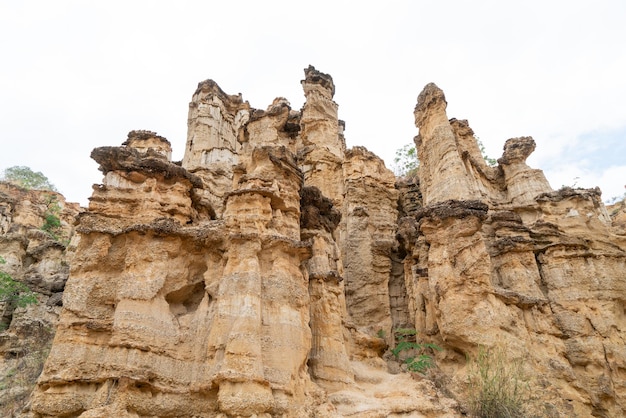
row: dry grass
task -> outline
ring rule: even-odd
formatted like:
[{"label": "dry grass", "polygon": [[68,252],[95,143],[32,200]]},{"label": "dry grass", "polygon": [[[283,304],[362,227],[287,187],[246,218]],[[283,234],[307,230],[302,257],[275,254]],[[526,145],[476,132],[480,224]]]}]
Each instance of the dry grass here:
[{"label": "dry grass", "polygon": [[503,347],[486,348],[481,347],[476,357],[469,360],[468,382],[470,411],[474,416],[482,418],[514,418],[526,416],[526,407],[530,397],[530,388],[523,372],[523,362],[519,360],[512,360],[508,358],[506,351]]}]

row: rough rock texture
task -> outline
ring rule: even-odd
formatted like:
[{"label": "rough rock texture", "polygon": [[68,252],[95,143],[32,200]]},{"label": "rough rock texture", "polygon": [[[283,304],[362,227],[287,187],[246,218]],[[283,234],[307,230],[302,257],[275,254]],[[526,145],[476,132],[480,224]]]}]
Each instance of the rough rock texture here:
[{"label": "rough rock texture", "polygon": [[[26,190],[9,183],[0,182],[0,256],[7,262],[0,265],[0,271],[9,274],[14,280],[24,283],[36,296],[38,302],[21,308],[4,297],[0,301],[0,416],[11,416],[22,408],[42,367],[54,335],[62,303],[61,297],[69,274],[69,266],[74,246],[68,243],[73,236],[73,221],[80,209],[77,204],[67,203],[60,194],[48,191]],[[57,215],[61,224],[54,236],[40,229],[44,225],[46,216],[51,209],[52,205],[59,205]]]},{"label": "rough rock texture", "polygon": [[621,202],[617,202],[607,208],[607,212],[611,218],[611,222],[613,229],[617,234],[622,235],[626,235],[626,197]]},{"label": "rough rock texture", "polygon": [[[525,161],[536,145],[530,136],[507,140],[498,167],[487,166],[467,120],[448,119],[444,94],[434,83],[425,87],[414,110],[420,166],[416,177],[396,179],[380,159],[362,147],[346,149],[332,77],[308,66],[302,84],[306,101],[301,111],[292,110],[287,99],[277,98],[264,110],[254,109],[238,95],[226,95],[212,79],[200,83],[190,102],[187,143],[182,163],[170,162],[170,142],[150,131],[132,131],[121,147],[99,147],[91,153],[104,175],[103,185],[95,186],[89,209],[78,216],[70,274],[63,297],[64,304],[52,349],[25,415],[33,417],[461,417],[467,404],[466,356],[474,356],[481,347],[505,346],[510,360],[523,359],[533,392],[528,411],[536,416],[618,417],[626,407],[625,299],[626,244],[622,205],[606,211],[597,189],[552,191],[541,171],[528,167]],[[444,349],[435,355],[438,368],[427,376],[411,374],[389,354],[399,328],[416,328],[419,341],[434,342]],[[4,234],[12,221],[3,215],[0,224]],[[28,210],[22,210],[18,216],[29,219]]]},{"label": "rough rock texture", "polygon": [[[612,227],[609,215],[601,201],[599,189],[564,189],[552,191],[541,171],[529,168],[524,161],[536,146],[530,136],[507,140],[498,167],[487,171],[474,151],[468,150],[468,128],[455,119],[447,120],[443,92],[430,83],[419,96],[415,114],[420,133],[416,141],[420,158],[419,182],[424,206],[413,217],[403,218],[399,224],[399,241],[408,253],[405,262],[406,286],[417,330],[447,349],[441,359],[443,367],[454,371],[463,360],[455,357],[454,352],[474,354],[478,346],[505,345],[511,358],[523,358],[537,397],[535,413],[544,414],[551,409],[562,416],[620,416],[626,408],[626,367],[624,302],[626,293],[626,242],[621,229]],[[613,215],[618,220],[619,208]]]},{"label": "rough rock texture", "polygon": [[182,165],[189,171],[201,177],[203,182],[207,187],[197,190],[198,200],[202,201],[205,214],[213,219],[223,211],[223,201],[227,193],[232,190],[233,175],[232,169],[239,161],[238,155],[242,146],[237,140],[241,130],[250,116],[250,107],[248,103],[243,101],[241,95],[228,95],[212,80],[206,80],[199,83],[189,105],[187,141]]},{"label": "rough rock texture", "polygon": [[[451,199],[477,199],[480,195],[474,177],[468,174],[467,168],[462,158],[462,150],[458,145],[458,141],[453,127],[449,122],[445,111],[447,104],[444,94],[438,87],[431,83],[420,93],[414,113],[416,125],[421,133],[415,138],[420,162],[419,178],[424,205],[435,203]],[[475,151],[471,155],[476,155]]]},{"label": "rough rock texture", "polygon": [[252,109],[240,96],[227,95],[211,80],[200,83],[190,105],[188,142],[182,164],[171,163],[169,142],[150,131],[133,131],[121,147],[100,147],[91,152],[104,174],[103,184],[95,186],[89,209],[78,218],[76,253],[64,297],[65,302],[52,351],[32,397],[30,415],[37,417],[62,416],[220,417],[387,416],[456,416],[456,402],[441,395],[430,382],[416,382],[408,375],[390,375],[382,358],[388,342],[375,335],[379,329],[392,336],[389,297],[390,253],[394,244],[397,197],[394,177],[379,158],[362,148],[346,151],[342,123],[338,119],[332,77],[309,66],[302,84],[307,101],[301,111],[293,111],[286,99],[278,98],[265,110]]},{"label": "rough rock texture", "polygon": [[381,331],[386,336],[392,336],[392,321],[390,308],[389,281],[391,270],[391,250],[395,243],[398,193],[394,187],[395,177],[384,165],[382,160],[362,147],[355,147],[347,152],[344,163],[345,197],[343,210],[345,221],[345,237],[343,241],[344,267],[346,279],[346,296],[349,314],[356,325],[361,327],[370,335],[375,335]]}]

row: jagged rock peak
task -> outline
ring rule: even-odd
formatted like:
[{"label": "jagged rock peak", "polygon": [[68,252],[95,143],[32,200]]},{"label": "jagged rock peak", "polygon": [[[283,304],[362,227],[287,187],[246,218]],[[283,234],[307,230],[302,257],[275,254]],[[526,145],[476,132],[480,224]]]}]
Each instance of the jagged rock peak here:
[{"label": "jagged rock peak", "polygon": [[152,131],[142,130],[133,130],[128,133],[128,137],[126,141],[121,144],[123,145],[132,148],[140,152],[145,153],[152,152],[164,159],[171,161],[172,151],[171,143],[165,138]]},{"label": "jagged rock peak", "polygon": [[380,157],[363,146],[355,146],[345,150],[345,159],[349,160],[353,158],[360,158],[366,161],[371,161],[375,165],[380,167],[384,167],[384,161]]},{"label": "jagged rock peak", "polygon": [[428,108],[438,108],[445,111],[447,104],[444,93],[437,85],[431,82],[432,83],[427,84],[419,95],[417,100],[417,104],[414,111],[416,125],[419,127],[426,116]]},{"label": "jagged rock peak", "polygon": [[520,137],[516,138],[512,138],[507,140],[503,148],[504,152],[502,157],[498,159],[498,163],[503,164],[510,164],[513,162],[524,162],[528,157],[536,148],[536,143],[532,137]]},{"label": "jagged rock peak", "polygon": [[460,120],[456,118],[450,118],[449,121],[450,124],[453,128],[455,132],[458,136],[471,137],[475,136],[473,129],[469,125],[468,119],[462,119]]},{"label": "jagged rock peak", "polygon": [[221,88],[215,81],[211,79],[207,79],[198,83],[198,86],[194,94],[203,93],[210,93],[220,96],[220,98],[224,99],[226,98],[232,101],[238,101],[239,103],[243,103],[242,93],[235,95],[230,95],[224,92]]},{"label": "jagged rock peak", "polygon": [[334,96],[335,91],[335,87],[331,75],[323,73],[315,69],[315,67],[309,64],[309,67],[304,70],[305,74],[305,80],[300,81],[303,84],[318,84],[329,90],[331,93],[331,97]]},{"label": "jagged rock peak", "polygon": [[133,147],[132,146],[135,141],[143,141],[156,140],[167,144],[171,146],[171,144],[166,138],[159,135],[155,132],[147,130],[133,130],[128,133],[127,140],[121,144]]},{"label": "jagged rock peak", "polygon": [[282,114],[284,112],[287,114],[291,114],[294,119],[298,116],[291,113],[291,106],[289,102],[286,98],[282,97],[278,97],[273,100],[272,104],[269,105],[265,111],[261,109],[253,109],[251,113],[249,122],[257,120],[267,116],[274,116]]},{"label": "jagged rock peak", "polygon": [[225,93],[215,81],[210,78],[199,83],[197,88],[190,103],[190,107],[196,106],[200,103],[206,103],[215,102],[214,98],[218,99],[229,113],[233,113],[233,114],[242,109],[250,109],[250,106],[248,102],[243,100],[242,94],[232,95]]}]

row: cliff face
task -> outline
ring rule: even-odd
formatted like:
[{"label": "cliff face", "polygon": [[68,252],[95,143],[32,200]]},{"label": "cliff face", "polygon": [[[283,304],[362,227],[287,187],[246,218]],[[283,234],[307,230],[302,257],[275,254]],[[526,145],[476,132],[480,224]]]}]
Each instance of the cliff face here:
[{"label": "cliff face", "polygon": [[[52,341],[61,309],[63,292],[69,273],[69,264],[74,250],[70,240],[73,236],[73,222],[80,209],[77,204],[67,203],[60,194],[49,191],[26,190],[9,183],[0,182],[0,256],[4,261],[0,266],[0,271],[10,276],[11,280],[29,288],[35,300],[21,307],[17,297],[24,294],[7,293],[4,278],[2,284],[3,293],[0,298],[0,416],[11,416],[23,408],[42,367]],[[60,221],[51,229],[47,230],[46,220],[50,218]]]},{"label": "cliff face", "polygon": [[525,160],[536,147],[531,137],[508,139],[497,168],[485,167],[484,162],[476,157],[476,142],[466,141],[455,120],[446,120],[444,93],[431,83],[420,96],[415,114],[420,133],[417,142],[423,164],[419,172],[419,182],[425,205],[416,214],[403,242],[411,254],[405,260],[405,276],[412,301],[417,329],[443,345],[463,353],[473,352],[475,346],[503,344],[513,357],[524,358],[529,373],[536,376],[533,383],[542,400],[567,416],[619,416],[626,408],[624,376],[626,362],[624,300],[626,289],[626,242],[622,231],[611,227],[611,220],[600,198],[599,190],[551,190],[542,173],[527,166]]},{"label": "cliff face", "polygon": [[[172,163],[170,142],[150,131],[133,131],[121,147],[101,147],[91,153],[104,175],[103,185],[95,186],[89,209],[78,216],[70,274],[63,297],[64,303],[52,349],[32,396],[29,415],[36,417],[211,417],[460,416],[464,402],[466,355],[475,355],[481,346],[504,346],[512,359],[524,359],[538,409],[563,416],[614,416],[626,407],[624,329],[626,238],[612,223],[597,190],[551,190],[542,173],[524,162],[535,146],[529,137],[508,140],[498,167],[486,166],[467,121],[447,118],[444,93],[431,83],[419,96],[414,118],[421,134],[416,138],[421,164],[418,178],[397,180],[380,159],[362,147],[346,149],[331,76],[308,67],[302,84],[307,101],[301,111],[292,110],[286,99],[278,98],[265,110],[252,109],[240,96],[227,95],[211,79],[199,84],[190,104],[187,141],[183,163]],[[436,343],[444,349],[435,358],[444,379],[421,379],[402,370],[385,351],[396,344],[396,328],[415,328],[421,340]]]}]

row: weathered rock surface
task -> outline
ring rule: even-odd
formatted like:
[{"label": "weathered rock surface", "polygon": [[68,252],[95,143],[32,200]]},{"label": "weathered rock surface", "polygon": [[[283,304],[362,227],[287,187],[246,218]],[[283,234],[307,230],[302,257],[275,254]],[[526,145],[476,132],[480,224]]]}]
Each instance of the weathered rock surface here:
[{"label": "weathered rock surface", "polygon": [[[453,357],[452,352],[473,353],[478,346],[504,345],[512,358],[524,359],[528,373],[534,377],[531,384],[539,394],[535,407],[544,412],[555,407],[560,416],[620,416],[626,408],[626,386],[624,380],[626,353],[623,348],[626,338],[623,308],[626,289],[626,242],[620,229],[611,226],[611,219],[600,199],[600,189],[564,189],[552,191],[541,171],[529,168],[524,162],[536,146],[530,136],[507,140],[498,167],[487,170],[468,140],[469,127],[445,116],[445,101],[442,91],[430,83],[419,96],[415,114],[420,133],[416,141],[421,161],[419,180],[424,206],[415,216],[417,222],[400,222],[400,242],[406,247],[405,278],[417,329],[432,341],[443,345],[448,353],[442,360],[443,367],[454,370],[462,360]],[[613,213],[619,226],[619,209]]]},{"label": "weathered rock surface", "polygon": [[[475,355],[480,347],[504,346],[511,361],[523,359],[534,395],[528,411],[536,416],[618,417],[626,407],[625,353],[626,247],[622,205],[606,211],[597,189],[551,189],[542,172],[525,164],[536,143],[529,137],[508,139],[497,167],[485,163],[468,121],[447,118],[444,93],[432,83],[425,87],[414,110],[420,167],[415,177],[396,179],[380,159],[362,147],[346,149],[332,77],[309,66],[302,81],[306,102],[301,111],[293,110],[286,99],[278,98],[265,110],[254,109],[238,95],[226,95],[212,79],[200,83],[190,104],[184,161],[172,163],[170,142],[151,131],[132,131],[121,147],[101,147],[91,153],[104,175],[103,185],[95,186],[89,209],[77,217],[75,247],[54,343],[25,415],[35,417],[461,417],[467,404],[466,357]],[[419,340],[435,343],[444,349],[436,357],[437,370],[426,377],[408,373],[389,354],[399,328],[416,328]],[[0,205],[0,227],[5,237],[17,218],[37,227],[37,220],[22,197]],[[16,238],[2,247],[17,260],[29,251]],[[53,299],[54,279],[32,285]],[[57,251],[53,245],[30,253]],[[20,200],[21,211],[6,210]]]},{"label": "weathered rock surface", "polygon": [[611,218],[611,222],[613,229],[617,234],[622,235],[626,235],[626,197],[621,202],[617,202],[607,208],[607,212]]},{"label": "weathered rock surface", "polygon": [[301,112],[293,111],[286,100],[278,97],[266,110],[253,109],[239,96],[226,95],[211,79],[200,84],[190,103],[189,131],[183,163],[171,163],[169,142],[151,131],[133,131],[121,147],[101,147],[91,153],[104,175],[103,185],[95,186],[89,209],[78,218],[76,253],[64,297],[65,302],[52,351],[32,397],[31,414],[37,417],[60,416],[230,417],[247,416],[387,416],[394,413],[415,416],[455,416],[456,402],[439,394],[432,384],[415,382],[407,375],[389,375],[381,357],[388,343],[375,335],[379,329],[392,336],[388,286],[398,198],[394,177],[379,158],[362,148],[346,151],[342,122],[338,120],[332,77],[309,67],[302,82],[307,101]]},{"label": "weathered rock surface", "polygon": [[[42,367],[54,335],[62,303],[61,297],[69,274],[73,245],[68,245],[73,235],[73,222],[80,209],[78,205],[66,202],[62,195],[49,191],[27,190],[9,183],[0,182],[0,256],[6,262],[0,265],[0,270],[15,280],[24,284],[33,292],[38,302],[20,308],[10,296],[3,293],[0,304],[0,416],[11,416],[22,408]],[[41,229],[45,224],[47,216],[56,216],[61,225],[53,231],[54,235]]]}]

